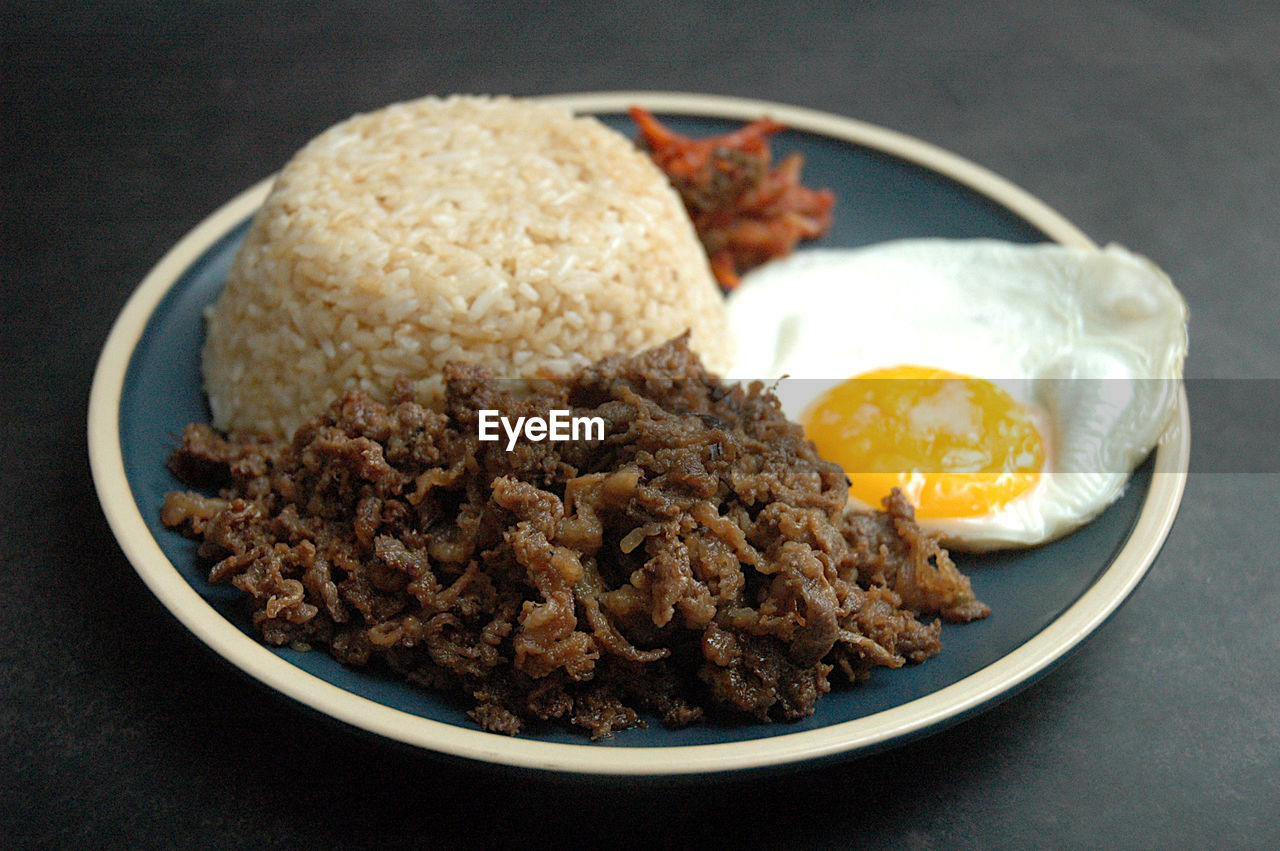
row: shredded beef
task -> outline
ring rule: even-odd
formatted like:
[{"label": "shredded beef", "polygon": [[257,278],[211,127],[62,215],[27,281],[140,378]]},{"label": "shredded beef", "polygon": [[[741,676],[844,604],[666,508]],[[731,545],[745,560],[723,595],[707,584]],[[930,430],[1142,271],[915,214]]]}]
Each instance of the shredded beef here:
[{"label": "shredded beef", "polygon": [[[189,425],[170,465],[188,484],[219,495],[171,492],[164,504],[162,522],[200,540],[210,580],[242,590],[262,640],[274,645],[322,646],[347,665],[379,664],[429,688],[464,692],[476,702],[471,717],[486,729],[513,734],[530,722],[554,721],[583,728],[595,739],[642,723],[641,712],[677,727],[711,716],[767,721],[806,718],[836,677],[857,682],[875,667],[921,662],[940,650],[938,619],[966,621],[988,614],[938,542],[921,533],[900,493],[887,497],[883,513],[846,513],[847,481],[839,467],[823,460],[764,387],[729,385],[709,376],[681,338],[633,357],[606,359],[572,378],[515,389],[468,365],[448,367],[443,413],[417,404],[402,382],[388,404],[353,390],[284,443]],[[604,439],[506,443],[479,440],[477,419],[484,408],[515,418],[563,409],[605,421]]]}]

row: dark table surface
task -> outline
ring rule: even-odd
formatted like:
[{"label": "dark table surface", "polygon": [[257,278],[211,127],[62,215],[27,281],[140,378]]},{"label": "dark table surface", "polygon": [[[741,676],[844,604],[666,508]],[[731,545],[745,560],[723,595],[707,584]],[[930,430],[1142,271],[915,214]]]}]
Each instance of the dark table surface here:
[{"label": "dark table surface", "polygon": [[[0,467],[0,807],[5,845],[329,846],[551,844],[591,838],[643,843],[830,845],[1272,846],[1280,837],[1280,566],[1275,555],[1277,469],[1265,451],[1276,421],[1265,401],[1280,370],[1276,291],[1280,253],[1280,13],[1259,2],[1075,2],[1064,11],[1022,2],[686,3],[665,12],[652,2],[464,4],[44,2],[0,3],[3,170],[2,430],[5,458]],[[1153,258],[1175,278],[1191,306],[1192,439],[1198,449],[1179,516],[1161,556],[1127,604],[1048,677],[979,717],[877,756],[767,778],[653,788],[567,784],[442,763],[314,718],[220,663],[153,599],[120,552],[99,509],[88,470],[84,422],[92,367],[114,317],[143,275],[176,240],[224,201],[279,167],[308,137],[354,112],[425,94],[461,91],[525,94],[616,89],[692,90],[788,102],[860,118],[919,137],[981,163],[1040,197],[1098,241],[1118,241]]]}]

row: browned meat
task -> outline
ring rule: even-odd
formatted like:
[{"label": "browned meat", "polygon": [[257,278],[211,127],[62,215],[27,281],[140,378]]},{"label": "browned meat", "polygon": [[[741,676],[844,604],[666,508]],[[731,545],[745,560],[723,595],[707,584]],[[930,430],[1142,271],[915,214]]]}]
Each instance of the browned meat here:
[{"label": "browned meat", "polygon": [[[939,650],[940,622],[923,623],[918,613],[964,621],[988,613],[942,548],[916,528],[906,501],[894,495],[880,514],[846,515],[847,480],[839,468],[823,460],[764,388],[727,385],[706,374],[681,338],[632,358],[614,358],[518,395],[473,367],[450,366],[444,414],[420,406],[401,388],[386,405],[353,391],[286,443],[217,434],[205,426],[190,426],[170,465],[194,486],[221,489],[217,497],[175,491],[165,500],[163,522],[201,540],[212,582],[229,582],[246,594],[255,626],[269,644],[319,645],[350,666],[379,663],[429,688],[463,691],[476,701],[471,717],[489,730],[513,734],[530,722],[551,721],[582,727],[595,739],[641,723],[641,711],[678,727],[709,715],[786,721],[809,715],[835,673],[845,680],[863,679],[873,667],[921,662]],[[566,409],[606,421],[604,440],[521,442],[514,449],[477,439],[478,411],[488,407],[510,417]]]}]

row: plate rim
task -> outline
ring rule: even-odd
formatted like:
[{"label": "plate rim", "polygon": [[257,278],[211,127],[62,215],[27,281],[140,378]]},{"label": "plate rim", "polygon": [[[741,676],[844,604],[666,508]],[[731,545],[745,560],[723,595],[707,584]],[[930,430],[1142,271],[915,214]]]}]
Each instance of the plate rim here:
[{"label": "plate rim", "polygon": [[[267,177],[225,203],[180,239],[144,277],[113,323],[94,372],[87,413],[89,462],[99,501],[120,548],[150,591],[179,622],[215,653],[267,687],[349,726],[429,751],[490,764],[555,773],[622,776],[678,776],[740,771],[870,752],[964,719],[1029,684],[1098,628],[1131,594],[1154,562],[1172,526],[1185,487],[1190,455],[1190,429],[1185,387],[1180,392],[1175,416],[1156,449],[1152,480],[1141,511],[1124,544],[1090,586],[1071,605],[1017,648],[951,685],[886,710],[812,730],[716,744],[616,748],[508,737],[425,718],[362,697],[309,673],[272,652],[218,613],[181,575],[164,554],[142,516],[125,471],[120,431],[124,382],[134,351],[153,313],[186,268],[262,204],[275,177]],[[682,92],[618,91],[557,94],[536,98],[581,113],[617,113],[634,104],[656,112],[746,120],[768,114],[795,130],[812,132],[885,153],[962,184],[1034,226],[1055,242],[1096,249],[1096,244],[1066,218],[1012,182],[960,156],[903,133],[844,116],[763,100]]]}]

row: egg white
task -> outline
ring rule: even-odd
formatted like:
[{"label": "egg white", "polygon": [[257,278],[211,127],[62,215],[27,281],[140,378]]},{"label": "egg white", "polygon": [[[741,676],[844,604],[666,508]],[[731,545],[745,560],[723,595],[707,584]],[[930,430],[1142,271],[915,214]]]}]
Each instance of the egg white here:
[{"label": "egg white", "polygon": [[824,390],[850,377],[879,368],[905,364],[938,368],[994,382],[1027,408],[1040,429],[1046,446],[1046,466],[1036,485],[1002,507],[980,517],[924,519],[920,523],[955,549],[986,550],[1034,545],[1056,538],[1091,520],[1120,495],[1132,469],[1144,459],[1166,429],[1173,414],[1187,348],[1187,305],[1166,274],[1150,261],[1114,244],[1097,251],[1049,244],[1028,245],[989,240],[914,239],[855,249],[811,249],[750,272],[727,300],[730,323],[739,343],[732,378],[774,380],[785,411],[794,419]]}]

